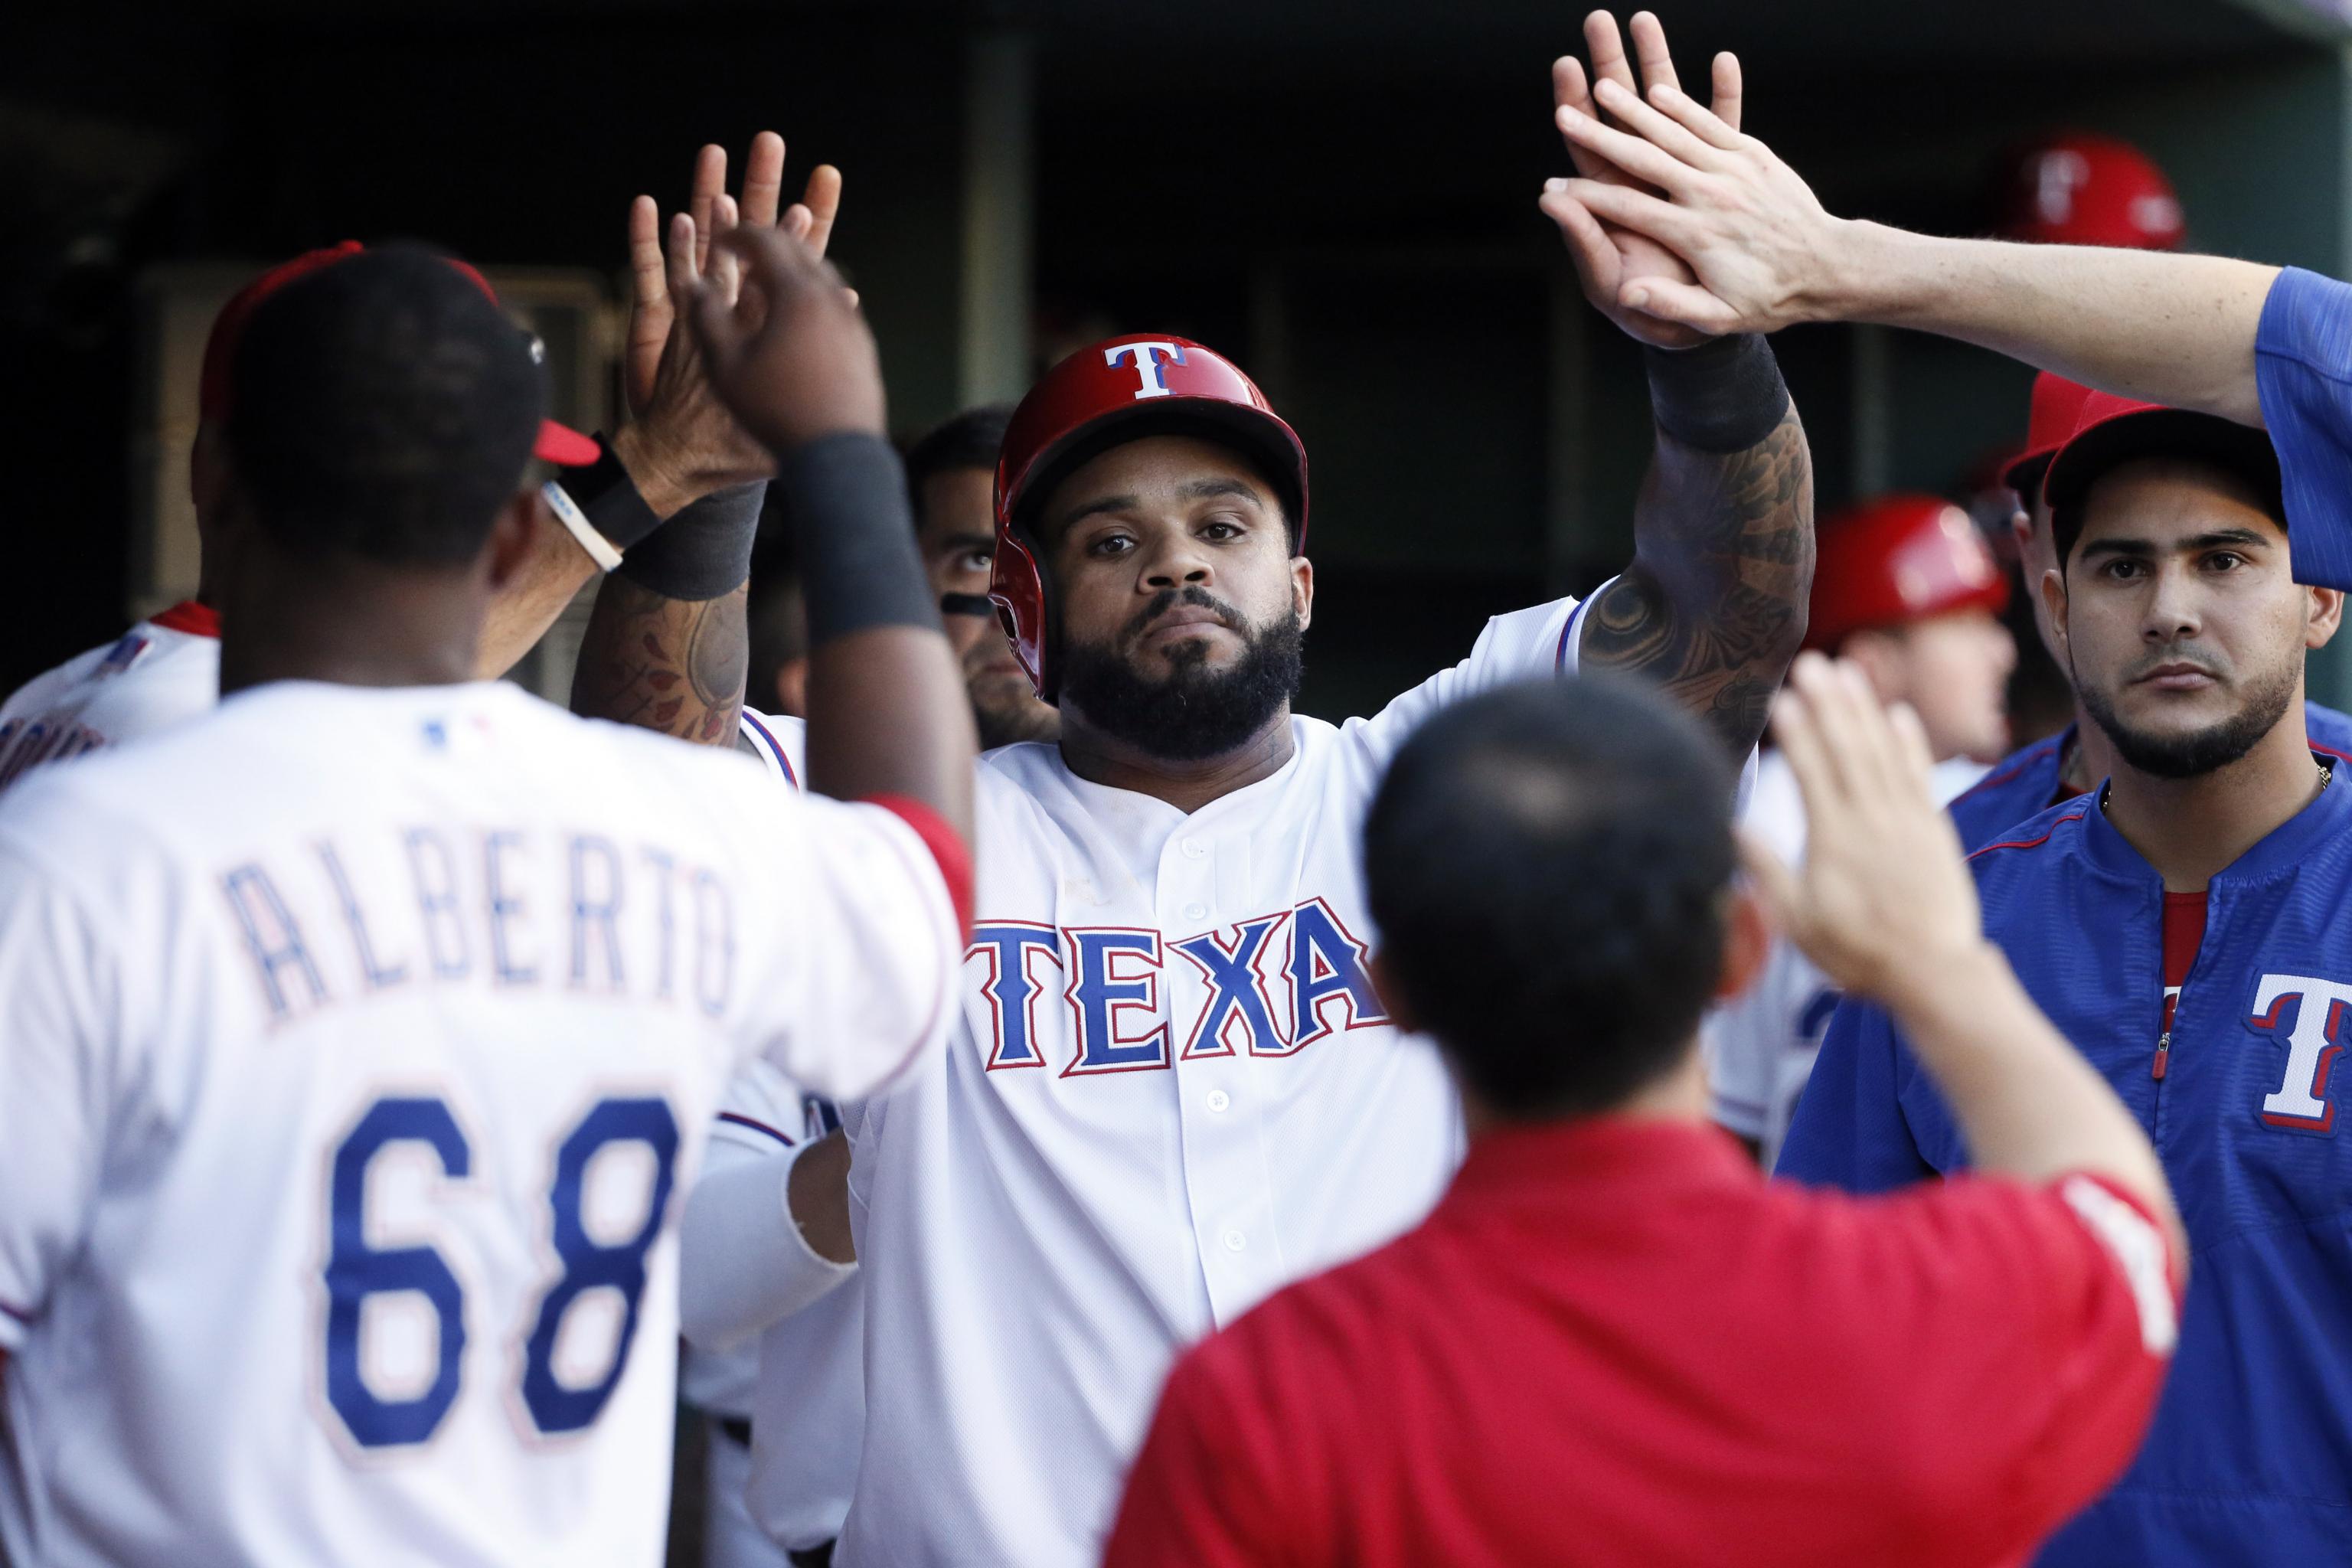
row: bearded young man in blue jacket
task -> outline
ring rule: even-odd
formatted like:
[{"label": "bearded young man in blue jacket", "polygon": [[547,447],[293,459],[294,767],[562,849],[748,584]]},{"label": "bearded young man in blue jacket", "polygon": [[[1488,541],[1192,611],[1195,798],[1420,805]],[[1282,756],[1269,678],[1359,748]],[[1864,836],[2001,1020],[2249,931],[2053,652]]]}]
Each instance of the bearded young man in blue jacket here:
[{"label": "bearded young man in blue jacket", "polygon": [[[2115,753],[2102,729],[2088,721],[2078,700],[2072,724],[2011,752],[1987,770],[1983,777],[1954,799],[1948,809],[1965,848],[1972,851],[2005,835],[2005,830],[2052,805],[2082,795],[2114,771]],[[2043,574],[2056,566],[2050,512],[2042,486],[2052,459],[2079,423],[2090,388],[2045,371],[2037,376],[2032,391],[2026,447],[2009,464],[2002,479],[2020,498],[2010,525],[2042,644],[2063,670],[2066,660],[2053,633],[2047,603],[2038,590]],[[2352,717],[2317,702],[2305,700],[2305,723],[2313,750],[2331,757],[2352,757]]]},{"label": "bearded young man in blue jacket", "polygon": [[[2218,258],[1937,238],[1832,216],[1784,162],[1671,87],[1639,97],[1609,84],[1594,114],[1562,111],[1563,134],[1639,183],[1556,181],[1541,203],[1575,246],[1606,242],[1605,224],[1657,240],[1687,265],[1690,283],[1647,278],[1621,288],[1621,306],[1710,332],[1773,331],[1797,321],[1864,321],[1938,332],[1991,348],[2109,393],[2213,416],[2181,434],[2211,436],[2221,421],[2268,434],[2281,468],[2278,503],[2212,446],[2051,473],[2059,576],[2043,584],[2083,706],[2122,753],[2106,785],[2004,832],[1974,860],[1990,936],[2009,953],[2033,998],[2119,1091],[2148,1131],[2179,1199],[2195,1267],[2172,1375],[2147,1445],[2123,1481],[2043,1551],[2042,1568],[2248,1568],[2352,1560],[2352,1142],[2338,1137],[2336,1055],[2352,973],[2352,777],[2336,784],[2303,729],[2302,652],[2333,632],[2352,579],[2352,287],[2311,274]],[[1881,1016],[1859,1006],[1840,1016],[1790,1133],[1782,1171],[1877,1189],[1958,1165],[1948,1121]]]}]

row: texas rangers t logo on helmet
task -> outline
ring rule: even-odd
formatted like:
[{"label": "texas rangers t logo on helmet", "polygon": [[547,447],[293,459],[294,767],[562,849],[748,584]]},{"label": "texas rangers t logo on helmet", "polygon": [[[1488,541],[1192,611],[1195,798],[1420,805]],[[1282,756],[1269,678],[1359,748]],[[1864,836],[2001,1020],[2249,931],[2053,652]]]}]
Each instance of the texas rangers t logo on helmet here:
[{"label": "texas rangers t logo on helmet", "polygon": [[1150,341],[1117,344],[1105,350],[1105,364],[1113,367],[1130,358],[1140,377],[1141,389],[1133,395],[1138,399],[1171,395],[1171,390],[1165,383],[1161,374],[1160,355],[1164,355],[1168,363],[1181,364],[1186,362],[1183,349],[1173,342]]}]

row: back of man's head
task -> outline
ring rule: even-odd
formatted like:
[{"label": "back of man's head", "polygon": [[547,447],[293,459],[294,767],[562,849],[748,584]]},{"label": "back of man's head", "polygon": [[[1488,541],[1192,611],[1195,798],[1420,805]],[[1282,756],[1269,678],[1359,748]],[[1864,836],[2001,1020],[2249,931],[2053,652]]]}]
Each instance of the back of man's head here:
[{"label": "back of man's head", "polygon": [[1513,1119],[1565,1116],[1609,1110],[1679,1062],[1713,994],[1723,961],[1727,889],[1736,865],[1731,820],[1736,778],[1717,740],[1661,696],[1603,676],[1508,687],[1448,709],[1422,727],[1399,752],[1370,812],[1365,833],[1366,872],[1384,974],[1414,1023],[1432,1033],[1485,1108]]},{"label": "back of man's head", "polygon": [[475,559],[523,479],[541,418],[545,390],[528,340],[473,283],[430,249],[394,245],[352,257],[286,286],[259,306],[247,324],[236,359],[228,439],[235,482],[263,533],[291,553],[352,557],[395,568],[457,568]]}]

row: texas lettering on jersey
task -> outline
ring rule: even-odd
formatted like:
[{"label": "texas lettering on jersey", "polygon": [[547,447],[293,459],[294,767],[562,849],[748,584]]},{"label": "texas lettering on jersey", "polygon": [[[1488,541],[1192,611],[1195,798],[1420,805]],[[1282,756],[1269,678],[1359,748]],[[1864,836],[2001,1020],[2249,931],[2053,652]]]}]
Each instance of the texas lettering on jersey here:
[{"label": "texas lettering on jersey", "polygon": [[[980,988],[993,1028],[986,1066],[990,1071],[1056,1065],[1062,1077],[1166,1068],[1174,1061],[1237,1055],[1286,1058],[1336,1032],[1388,1023],[1365,968],[1370,950],[1324,899],[1317,896],[1294,907],[1182,938],[1166,940],[1156,931],[1120,927],[1055,928],[1021,921],[977,923],[966,962],[985,967]],[[1164,1015],[1162,975],[1171,955],[1198,970],[1206,994],[1179,1026]],[[1068,1010],[1070,1048],[1066,1060],[1052,1065],[1038,1011],[1055,993]]]}]

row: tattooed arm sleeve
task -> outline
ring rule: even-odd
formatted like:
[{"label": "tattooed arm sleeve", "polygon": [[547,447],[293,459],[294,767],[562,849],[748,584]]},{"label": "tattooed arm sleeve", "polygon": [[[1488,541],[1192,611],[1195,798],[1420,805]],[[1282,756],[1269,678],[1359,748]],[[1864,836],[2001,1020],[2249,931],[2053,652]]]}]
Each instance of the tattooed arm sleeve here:
[{"label": "tattooed arm sleeve", "polygon": [[1759,443],[1725,454],[1698,449],[1659,429],[1654,458],[1637,504],[1634,561],[1585,611],[1580,667],[1622,668],[1654,680],[1715,728],[1736,754],[1744,756],[1762,735],[1769,702],[1801,640],[1813,564],[1812,487],[1809,448],[1793,405]]},{"label": "tattooed arm sleeve", "polygon": [[646,727],[699,744],[736,744],[748,665],[747,586],[709,600],[669,599],[615,572],[606,576],[597,595],[574,675],[571,708],[579,714]]}]

